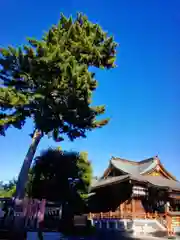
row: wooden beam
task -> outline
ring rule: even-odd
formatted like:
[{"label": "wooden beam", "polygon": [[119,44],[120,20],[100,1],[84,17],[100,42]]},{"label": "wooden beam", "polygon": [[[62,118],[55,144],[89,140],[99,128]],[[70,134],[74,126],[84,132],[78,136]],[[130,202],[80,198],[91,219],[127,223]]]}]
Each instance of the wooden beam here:
[{"label": "wooden beam", "polygon": [[112,170],[113,169],[111,165],[109,163],[109,167],[104,171],[102,178],[104,178],[108,177],[109,174]]}]

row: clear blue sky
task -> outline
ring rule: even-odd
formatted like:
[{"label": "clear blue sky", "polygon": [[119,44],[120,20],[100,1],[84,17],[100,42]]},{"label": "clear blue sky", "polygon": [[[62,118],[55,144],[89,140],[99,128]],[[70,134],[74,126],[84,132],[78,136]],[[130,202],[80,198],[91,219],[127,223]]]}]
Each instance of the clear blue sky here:
[{"label": "clear blue sky", "polygon": [[[134,160],[141,160],[158,154],[167,169],[180,179],[180,80],[180,1],[148,0],[93,0],[89,1],[77,0],[60,1],[54,0],[49,1],[1,0],[0,6],[1,12],[0,18],[1,24],[0,45],[17,44],[24,43],[26,36],[41,37],[42,32],[58,21],[60,11],[67,15],[74,14],[78,11],[85,13],[92,21],[98,23],[111,34],[115,35],[115,40],[120,43],[117,60],[118,68],[110,71],[97,71],[99,86],[94,98],[94,103],[107,105],[107,116],[112,117],[109,125],[99,130],[89,133],[87,139],[63,143],[63,149],[83,150],[88,151],[93,164],[95,175],[100,175],[107,166],[109,160],[112,155]],[[0,147],[1,151],[0,162],[0,176],[1,180],[7,180],[18,174],[21,165],[31,140],[28,134],[32,131],[32,126],[29,122],[23,131],[11,129],[5,138],[0,137]],[[49,146],[58,146],[53,141],[45,138],[41,143],[37,152]]]}]

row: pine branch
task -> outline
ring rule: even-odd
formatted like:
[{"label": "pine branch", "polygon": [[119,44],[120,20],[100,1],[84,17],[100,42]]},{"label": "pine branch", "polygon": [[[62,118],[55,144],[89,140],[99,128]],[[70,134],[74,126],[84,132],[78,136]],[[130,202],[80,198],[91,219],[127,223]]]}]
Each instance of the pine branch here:
[{"label": "pine branch", "polygon": [[68,18],[61,14],[59,22],[51,27],[39,40],[32,38],[27,38],[27,44],[21,47],[15,48],[11,46],[0,49],[0,112],[2,112],[0,119],[0,132],[4,135],[7,128],[3,126],[13,126],[21,129],[28,118],[32,118],[36,128],[42,131],[42,133],[50,135],[57,141],[63,141],[63,135],[69,136],[70,141],[80,137],[86,137],[86,132],[106,125],[110,119],[97,120],[96,118],[105,113],[105,106],[91,106],[93,92],[97,89],[98,83],[94,73],[90,71],[92,66],[98,68],[107,69],[115,67],[116,51],[117,45],[114,41],[113,37],[108,35],[100,26],[89,21],[85,15],[79,13],[75,19],[71,17]]}]

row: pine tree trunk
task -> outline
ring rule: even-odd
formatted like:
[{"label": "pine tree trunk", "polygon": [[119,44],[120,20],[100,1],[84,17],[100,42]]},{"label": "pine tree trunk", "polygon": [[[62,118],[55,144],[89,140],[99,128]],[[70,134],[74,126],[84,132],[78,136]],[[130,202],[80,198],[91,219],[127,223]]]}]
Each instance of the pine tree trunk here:
[{"label": "pine tree trunk", "polygon": [[17,199],[21,199],[24,198],[25,194],[25,190],[26,184],[28,180],[28,176],[29,170],[35,154],[37,148],[40,141],[42,137],[42,133],[40,131],[36,130],[34,133],[32,140],[32,142],[27,153],[22,166],[19,174],[17,183],[16,188],[15,198]]}]

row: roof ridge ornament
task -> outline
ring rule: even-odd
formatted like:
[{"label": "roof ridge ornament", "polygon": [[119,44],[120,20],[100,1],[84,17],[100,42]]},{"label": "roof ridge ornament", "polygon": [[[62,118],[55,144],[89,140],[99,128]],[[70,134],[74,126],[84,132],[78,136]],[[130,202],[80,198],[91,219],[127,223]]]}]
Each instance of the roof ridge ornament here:
[{"label": "roof ridge ornament", "polygon": [[157,165],[160,164],[160,160],[157,154],[154,158]]}]

